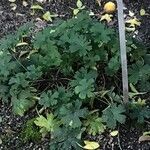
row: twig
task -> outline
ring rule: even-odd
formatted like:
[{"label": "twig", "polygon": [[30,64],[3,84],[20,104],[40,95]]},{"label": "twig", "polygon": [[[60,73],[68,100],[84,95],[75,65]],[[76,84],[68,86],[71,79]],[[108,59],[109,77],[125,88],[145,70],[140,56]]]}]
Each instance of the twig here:
[{"label": "twig", "polygon": [[118,145],[120,149],[121,150],[123,150],[120,143],[119,130],[119,126],[118,129],[118,139],[117,137],[118,141]]},{"label": "twig", "polygon": [[27,68],[25,68],[25,67],[14,55],[10,52],[12,56],[23,69],[25,69],[26,72],[27,70],[28,72]]},{"label": "twig", "polygon": [[104,74],[102,74],[103,80],[104,81],[103,90],[105,89],[105,85],[106,83]]},{"label": "twig", "polygon": [[94,97],[98,98],[98,100],[102,102],[107,105],[110,105],[109,101],[105,98],[102,98],[106,100],[106,103],[104,100],[100,99],[99,98],[100,97],[96,96]]},{"label": "twig", "polygon": [[60,78],[60,80],[66,80],[71,81],[71,79],[67,78]]},{"label": "twig", "polygon": [[146,123],[150,125],[150,122],[145,120]]},{"label": "twig", "polygon": [[39,117],[40,115],[40,114],[37,108],[37,106],[35,109],[38,115]]},{"label": "twig", "polygon": [[45,107],[43,107],[39,110],[39,114],[41,114],[45,109]]},{"label": "twig", "polygon": [[39,117],[40,115],[45,109],[45,107],[42,107],[38,112],[37,105],[35,109]]}]

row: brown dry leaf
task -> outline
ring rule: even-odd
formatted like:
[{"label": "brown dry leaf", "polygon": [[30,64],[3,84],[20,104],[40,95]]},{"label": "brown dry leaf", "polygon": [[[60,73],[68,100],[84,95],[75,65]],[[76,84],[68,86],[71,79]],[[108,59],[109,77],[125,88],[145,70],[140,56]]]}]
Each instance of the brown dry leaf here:
[{"label": "brown dry leaf", "polygon": [[112,19],[113,15],[111,14],[104,14],[106,15],[102,15],[100,21],[106,20],[108,23],[112,21]]},{"label": "brown dry leaf", "polygon": [[16,133],[14,131],[8,128],[8,129],[5,130],[5,131],[7,135],[12,135],[10,134]]}]

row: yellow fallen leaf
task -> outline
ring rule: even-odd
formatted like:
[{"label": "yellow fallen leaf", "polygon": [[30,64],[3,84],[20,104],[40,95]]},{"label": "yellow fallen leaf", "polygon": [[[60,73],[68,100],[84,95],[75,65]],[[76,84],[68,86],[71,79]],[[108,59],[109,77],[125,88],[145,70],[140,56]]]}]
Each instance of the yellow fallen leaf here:
[{"label": "yellow fallen leaf", "polygon": [[76,4],[78,8],[81,8],[83,5],[81,1],[82,0],[77,0],[77,3]]},{"label": "yellow fallen leaf", "polygon": [[143,16],[146,14],[146,11],[143,9],[140,10],[140,15]]},{"label": "yellow fallen leaf", "polygon": [[21,51],[19,57],[20,58],[29,52],[27,51]]},{"label": "yellow fallen leaf", "polygon": [[118,135],[118,131],[116,130],[114,132],[113,130],[110,134],[112,137],[113,135],[113,137]]},{"label": "yellow fallen leaf", "polygon": [[85,145],[86,146],[83,146],[84,149],[89,150],[97,150],[95,149],[99,148],[100,145],[96,142],[90,141],[84,141]]},{"label": "yellow fallen leaf", "polygon": [[48,11],[43,15],[43,19],[47,21],[51,21],[52,23],[52,18],[50,12]]},{"label": "yellow fallen leaf", "polygon": [[130,87],[132,92],[137,93],[138,93],[138,92],[135,87],[131,82],[129,85]]},{"label": "yellow fallen leaf", "polygon": [[146,105],[146,100],[139,98],[138,99],[136,103],[139,105],[144,106]]},{"label": "yellow fallen leaf", "polygon": [[33,5],[32,4],[31,9],[36,10],[44,10],[42,9],[44,8],[39,5]]},{"label": "yellow fallen leaf", "polygon": [[113,15],[109,14],[104,14],[106,15],[102,15],[100,21],[106,20],[108,23],[112,21],[112,19]]},{"label": "yellow fallen leaf", "polygon": [[73,12],[74,15],[77,15],[79,13],[79,9],[74,9]]},{"label": "yellow fallen leaf", "polygon": [[139,142],[148,141],[150,141],[150,136],[148,135],[141,135],[143,136],[139,137]]},{"label": "yellow fallen leaf", "polygon": [[16,46],[17,47],[25,45],[28,45],[28,43],[24,42],[19,42],[21,43],[17,43]]},{"label": "yellow fallen leaf", "polygon": [[150,131],[147,131],[142,134],[144,135],[150,135]]},{"label": "yellow fallen leaf", "polygon": [[129,28],[130,27],[140,26],[141,24],[141,22],[135,17],[132,19],[130,19],[125,22],[129,24]]},{"label": "yellow fallen leaf", "polygon": [[37,50],[33,50],[31,52],[30,50],[29,56],[28,54],[27,58],[30,58],[31,55],[38,52]]},{"label": "yellow fallen leaf", "polygon": [[57,17],[59,16],[56,14],[52,14],[48,11],[43,15],[43,19],[47,21],[51,21],[52,23],[52,18]]}]

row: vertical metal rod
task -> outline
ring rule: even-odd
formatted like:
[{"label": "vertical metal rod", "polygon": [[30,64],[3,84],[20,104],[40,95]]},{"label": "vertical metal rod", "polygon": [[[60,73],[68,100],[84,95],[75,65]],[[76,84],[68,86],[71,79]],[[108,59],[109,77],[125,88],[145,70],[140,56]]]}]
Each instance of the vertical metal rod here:
[{"label": "vertical metal rod", "polygon": [[123,7],[123,1],[121,0],[117,0],[118,16],[119,33],[120,47],[121,59],[122,71],[122,75],[123,91],[123,99],[126,104],[128,101],[128,77],[127,62],[126,44],[125,33],[125,24],[124,20]]}]

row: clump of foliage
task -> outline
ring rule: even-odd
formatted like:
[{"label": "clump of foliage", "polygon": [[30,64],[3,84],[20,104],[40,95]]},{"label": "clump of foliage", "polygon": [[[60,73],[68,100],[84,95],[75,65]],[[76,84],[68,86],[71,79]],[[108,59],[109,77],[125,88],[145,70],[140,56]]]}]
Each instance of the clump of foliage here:
[{"label": "clump of foliage", "polygon": [[28,120],[25,124],[22,130],[20,135],[24,142],[33,141],[39,141],[41,138],[42,137],[40,132],[39,131],[38,127],[36,126],[34,122],[36,120],[34,119],[30,119],[32,120]]},{"label": "clump of foliage", "polygon": [[[144,114],[145,111],[149,111],[149,109],[145,106],[140,107],[135,104],[136,96],[134,103],[132,100],[129,107],[130,111],[127,110],[122,101],[121,94],[119,91],[121,81],[120,80],[120,53],[117,33],[112,29],[99,22],[95,19],[90,18],[89,13],[83,11],[74,18],[64,21],[59,21],[39,32],[35,34],[30,30],[33,26],[28,24],[20,28],[16,34],[5,37],[0,42],[0,96],[3,102],[11,102],[13,112],[22,116],[28,110],[37,107],[39,110],[38,117],[36,117],[34,123],[39,127],[43,137],[47,134],[51,134],[51,141],[50,148],[55,150],[60,149],[79,149],[78,144],[82,137],[82,133],[86,132],[90,134],[95,135],[103,132],[107,126],[109,128],[114,128],[120,123],[125,123],[126,117],[130,115],[127,114],[128,111],[133,118],[137,117],[140,122],[142,122],[150,116]],[[129,77],[130,83],[137,86],[142,91],[148,91],[147,87],[149,86],[150,82],[150,68],[149,64],[146,64],[145,57],[149,52],[130,37],[127,42]],[[141,111],[142,110],[143,117],[139,118],[136,114]],[[99,110],[93,113],[90,112],[97,109]]]}]

